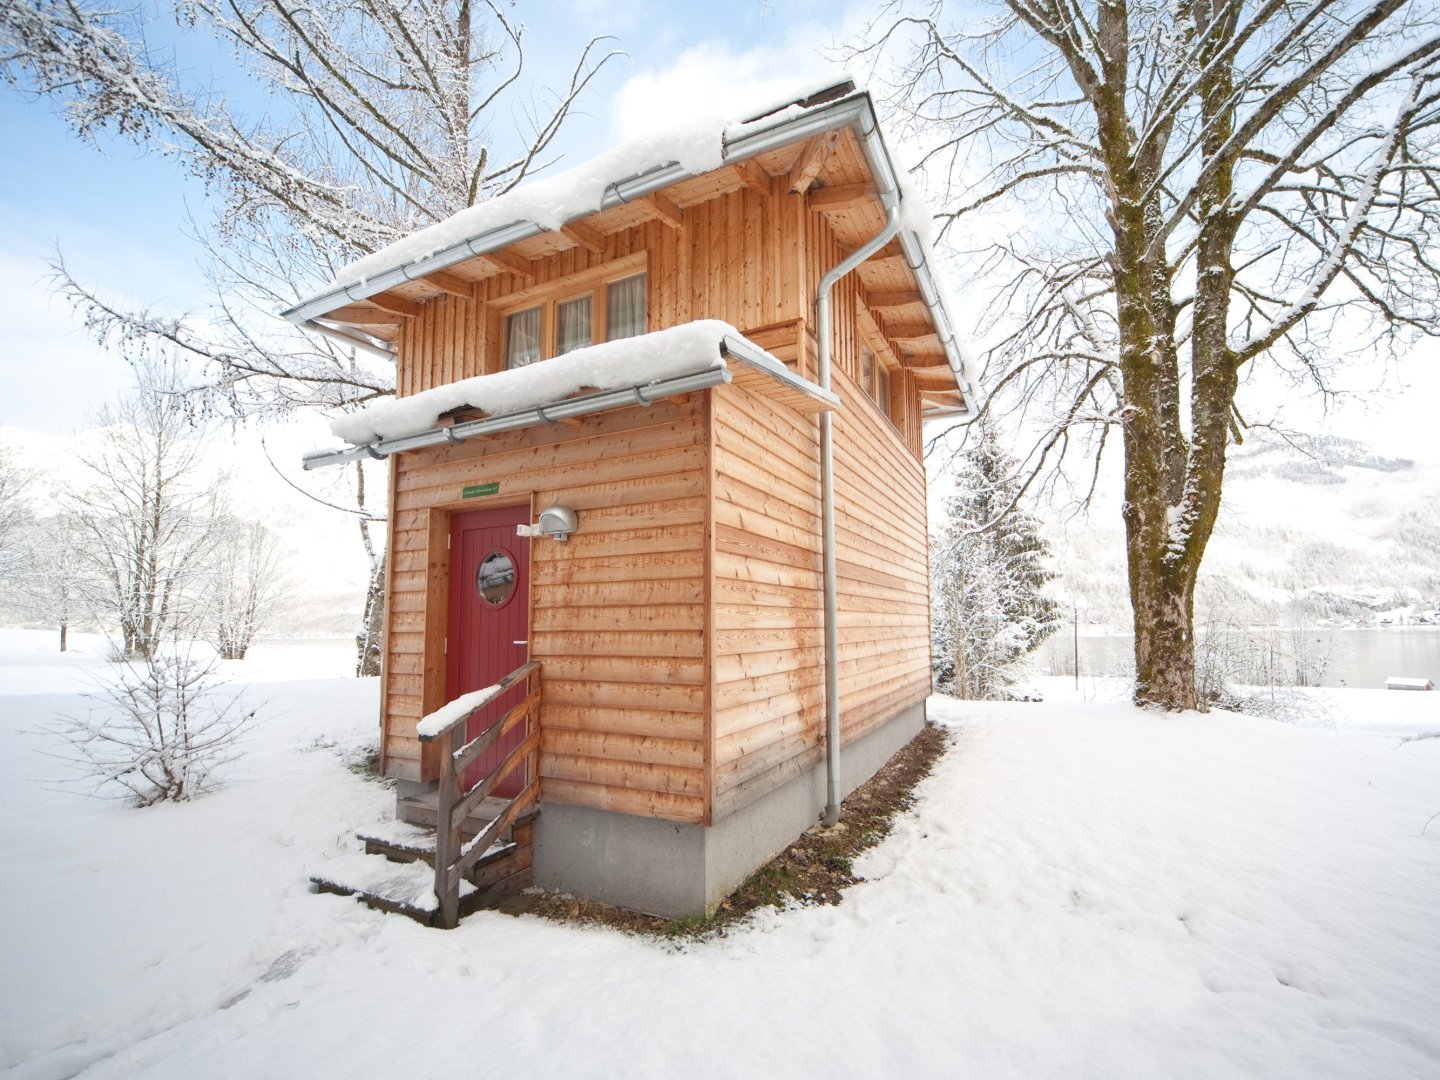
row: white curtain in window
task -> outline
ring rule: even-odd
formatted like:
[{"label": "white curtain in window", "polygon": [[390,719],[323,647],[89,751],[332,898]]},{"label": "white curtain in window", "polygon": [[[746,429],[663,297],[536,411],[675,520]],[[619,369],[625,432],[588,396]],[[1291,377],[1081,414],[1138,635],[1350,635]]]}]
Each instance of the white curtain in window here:
[{"label": "white curtain in window", "polygon": [[592,344],[591,325],[591,299],[588,295],[562,302],[557,305],[557,356]]},{"label": "white curtain in window", "polygon": [[616,340],[635,336],[645,333],[647,328],[646,274],[642,274],[610,283],[607,287],[607,340]]},{"label": "white curtain in window", "polygon": [[541,308],[535,307],[508,315],[506,322],[506,367],[511,369],[525,366],[540,359]]},{"label": "white curtain in window", "polygon": [[875,394],[874,381],[875,363],[873,354],[868,347],[862,346],[861,353],[861,382],[863,391],[874,400]]}]

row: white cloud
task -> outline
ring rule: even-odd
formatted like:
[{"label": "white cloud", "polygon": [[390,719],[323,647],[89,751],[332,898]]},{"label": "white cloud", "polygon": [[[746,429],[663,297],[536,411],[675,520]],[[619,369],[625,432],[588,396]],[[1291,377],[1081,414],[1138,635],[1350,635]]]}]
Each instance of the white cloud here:
[{"label": "white cloud", "polygon": [[838,80],[845,69],[819,52],[816,44],[828,41],[832,29],[812,24],[791,27],[780,41],[759,44],[737,52],[726,42],[708,41],[683,49],[668,66],[640,69],[620,87],[613,99],[612,127],[616,141],[628,140],[657,129],[678,126],[692,116],[721,114],[738,118],[801,92]]}]

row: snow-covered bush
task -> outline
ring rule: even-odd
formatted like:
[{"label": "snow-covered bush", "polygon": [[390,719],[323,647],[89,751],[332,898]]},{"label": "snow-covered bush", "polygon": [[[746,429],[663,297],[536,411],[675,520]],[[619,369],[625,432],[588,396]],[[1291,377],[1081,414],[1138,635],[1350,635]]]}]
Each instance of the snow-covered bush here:
[{"label": "snow-covered bush", "polygon": [[165,801],[185,801],[213,788],[215,770],[239,756],[239,739],[257,712],[244,706],[239,693],[229,695],[218,689],[213,663],[196,660],[184,646],[172,643],[171,647],[153,649],[149,655],[122,661],[113,666],[113,680],[88,697],[96,704],[87,717],[64,717],[55,730],[67,743],[63,755],[77,771],[77,779],[100,790],[120,788],[139,806]]}]

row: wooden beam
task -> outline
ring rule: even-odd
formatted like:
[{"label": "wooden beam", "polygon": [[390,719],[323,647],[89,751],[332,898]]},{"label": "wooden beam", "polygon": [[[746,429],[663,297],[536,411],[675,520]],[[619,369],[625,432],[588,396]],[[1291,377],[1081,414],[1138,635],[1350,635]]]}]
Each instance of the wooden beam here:
[{"label": "wooden beam", "polygon": [[898,323],[891,323],[887,321],[882,329],[885,336],[899,342],[919,340],[938,336],[935,327],[928,321]]},{"label": "wooden beam", "polygon": [[943,366],[918,368],[911,372],[917,386],[922,392],[937,391],[954,391],[957,387],[955,375],[947,365]]},{"label": "wooden beam", "polygon": [[527,283],[533,280],[533,273],[530,264],[530,260],[512,251],[503,248],[488,252],[481,256],[482,261],[489,263],[497,272],[509,272],[524,279]]},{"label": "wooden beam", "polygon": [[809,204],[813,210],[845,210],[866,204],[877,198],[878,192],[874,185],[869,183],[858,183],[826,186],[822,188],[811,188],[808,195]]},{"label": "wooden beam", "polygon": [[790,183],[789,190],[791,194],[803,195],[807,192],[837,144],[841,134],[839,130],[818,134],[811,138],[802,151],[790,173]]},{"label": "wooden beam", "polygon": [[865,298],[866,306],[873,310],[884,311],[923,302],[923,295],[917,290],[896,291],[868,293]]},{"label": "wooden beam", "polygon": [[754,160],[745,160],[733,164],[731,168],[744,184],[757,194],[763,197],[769,197],[772,193],[771,175]]},{"label": "wooden beam", "polygon": [[654,192],[637,200],[650,209],[654,217],[661,221],[671,228],[678,230],[683,226],[682,210],[674,201],[660,192]]},{"label": "wooden beam", "polygon": [[317,317],[324,320],[366,326],[397,325],[403,320],[400,316],[377,308],[359,305],[347,305]]},{"label": "wooden beam", "polygon": [[473,297],[473,282],[447,271],[435,271],[420,280],[448,294],[467,299]]},{"label": "wooden beam", "polygon": [[902,345],[902,360],[907,369],[914,370],[918,368],[924,368],[944,366],[948,368],[948,358],[942,345],[927,343],[936,339],[932,338],[927,341],[912,339]]},{"label": "wooden beam", "polygon": [[389,290],[367,297],[367,302],[387,312],[407,318],[412,318],[420,314],[421,304],[417,302],[397,295]]},{"label": "wooden beam", "polygon": [[560,226],[560,232],[575,245],[583,247],[596,254],[603,254],[606,246],[606,236],[593,226],[581,221],[574,221]]},{"label": "wooden beam", "polygon": [[[866,262],[874,262],[903,257],[904,253],[898,238],[890,241],[871,255]],[[855,250],[855,246],[843,249],[847,255]]]}]

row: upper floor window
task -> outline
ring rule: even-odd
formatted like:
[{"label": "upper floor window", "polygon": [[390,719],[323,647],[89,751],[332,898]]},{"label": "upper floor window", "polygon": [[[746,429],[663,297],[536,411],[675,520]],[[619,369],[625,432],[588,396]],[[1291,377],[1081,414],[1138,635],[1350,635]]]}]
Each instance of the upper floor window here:
[{"label": "upper floor window", "polygon": [[522,367],[541,359],[560,355],[602,341],[610,341],[646,333],[648,322],[647,297],[647,275],[643,272],[615,280],[603,281],[584,291],[570,292],[559,291],[555,297],[506,314],[504,318],[504,359],[506,368]]},{"label": "upper floor window", "polygon": [[861,345],[861,384],[864,391],[879,407],[882,412],[889,417],[890,411],[890,379],[888,370],[868,346]]}]

